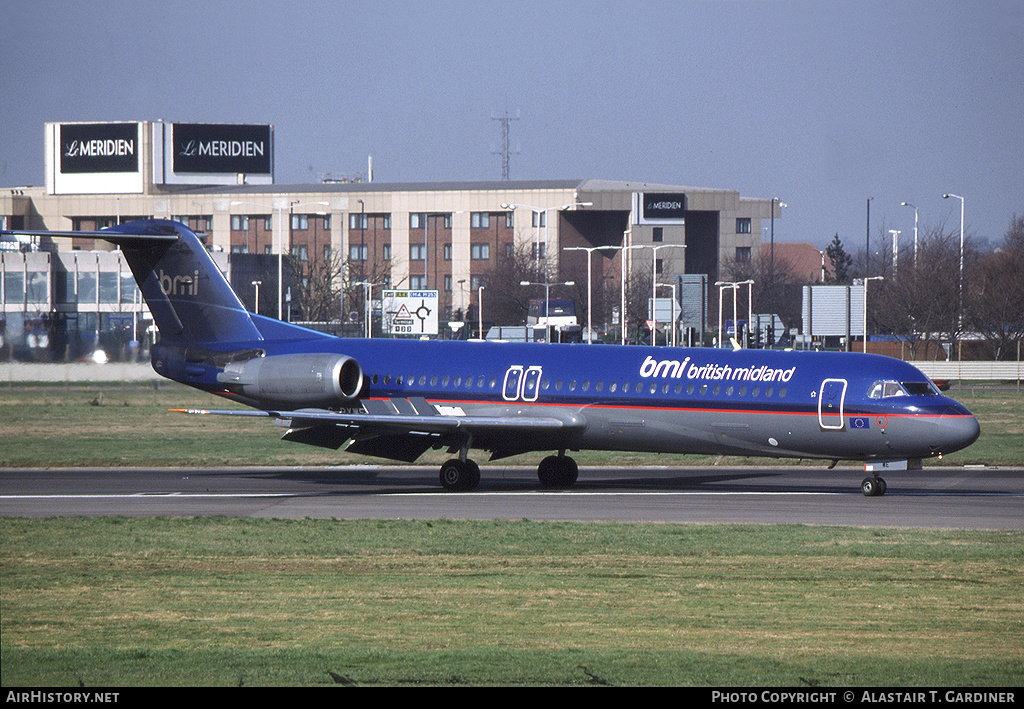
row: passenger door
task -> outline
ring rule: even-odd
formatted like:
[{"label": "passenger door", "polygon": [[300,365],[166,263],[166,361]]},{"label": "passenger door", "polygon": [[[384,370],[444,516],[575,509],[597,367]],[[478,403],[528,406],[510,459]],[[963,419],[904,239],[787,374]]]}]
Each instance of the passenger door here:
[{"label": "passenger door", "polygon": [[844,410],[845,395],[847,387],[847,379],[825,379],[822,383],[818,398],[818,414],[820,428],[828,430],[841,430],[845,427]]}]

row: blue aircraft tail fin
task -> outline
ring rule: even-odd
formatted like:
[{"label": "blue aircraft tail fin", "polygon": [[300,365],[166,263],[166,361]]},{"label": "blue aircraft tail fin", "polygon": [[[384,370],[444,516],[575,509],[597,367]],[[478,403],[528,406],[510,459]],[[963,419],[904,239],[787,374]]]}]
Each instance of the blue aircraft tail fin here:
[{"label": "blue aircraft tail fin", "polygon": [[139,220],[118,225],[94,234],[121,248],[153,316],[163,342],[169,344],[193,344],[238,343],[262,340],[263,336],[198,237],[181,223],[168,220]]}]

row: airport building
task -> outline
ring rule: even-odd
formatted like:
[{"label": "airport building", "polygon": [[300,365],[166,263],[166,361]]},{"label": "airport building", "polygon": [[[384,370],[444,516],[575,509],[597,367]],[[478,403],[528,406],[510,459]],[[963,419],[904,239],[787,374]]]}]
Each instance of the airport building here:
[{"label": "airport building", "polygon": [[[517,256],[533,260],[536,272],[553,282],[575,278],[578,296],[601,289],[617,291],[623,274],[638,269],[668,283],[685,274],[705,274],[712,284],[725,261],[756,259],[761,245],[762,224],[781,215],[777,201],[744,197],[734,190],[591,179],[481,182],[379,183],[371,175],[352,181],[280,186],[274,179],[274,128],[270,125],[202,124],[143,121],[114,123],[47,123],[44,132],[45,185],[5,187],[0,195],[0,228],[35,230],[92,230],[140,218],[176,219],[203,235],[245,304],[265,315],[313,319],[333,319],[320,313],[301,313],[288,293],[325,273],[342,280],[357,299],[337,303],[335,319],[361,321],[362,294],[375,287],[437,290],[442,319],[465,317],[477,307],[481,289],[502,258]],[[37,238],[3,244],[1,285],[6,347],[25,346],[37,329],[61,327],[96,338],[131,321],[134,342],[141,339],[135,317],[146,315],[123,260],[103,240]],[[291,281],[277,280],[281,253],[289,257]]]}]

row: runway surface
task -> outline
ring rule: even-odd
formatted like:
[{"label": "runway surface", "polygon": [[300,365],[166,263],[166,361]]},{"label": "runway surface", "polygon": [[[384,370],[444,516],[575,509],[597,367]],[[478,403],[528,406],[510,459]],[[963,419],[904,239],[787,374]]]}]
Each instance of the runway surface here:
[{"label": "runway surface", "polygon": [[693,523],[793,524],[1009,530],[1024,530],[1024,468],[929,468],[922,471],[887,472],[888,491],[884,497],[865,498],[858,487],[865,474],[859,466],[827,470],[823,467],[582,468],[577,486],[567,491],[540,490],[534,468],[483,466],[480,488],[471,493],[448,493],[439,488],[436,466],[369,465],[320,468],[157,469],[0,469],[0,516],[228,516],[285,518],[392,519],[513,519]]}]

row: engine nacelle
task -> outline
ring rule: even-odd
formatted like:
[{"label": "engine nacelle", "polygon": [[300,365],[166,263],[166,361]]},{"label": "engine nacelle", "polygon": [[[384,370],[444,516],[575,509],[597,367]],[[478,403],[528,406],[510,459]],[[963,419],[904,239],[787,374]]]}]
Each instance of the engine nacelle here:
[{"label": "engine nacelle", "polygon": [[324,407],[349,402],[358,397],[364,385],[363,371],[357,361],[349,356],[326,353],[313,353],[262,357],[227,364],[217,379],[231,391],[262,402],[307,407]]}]

